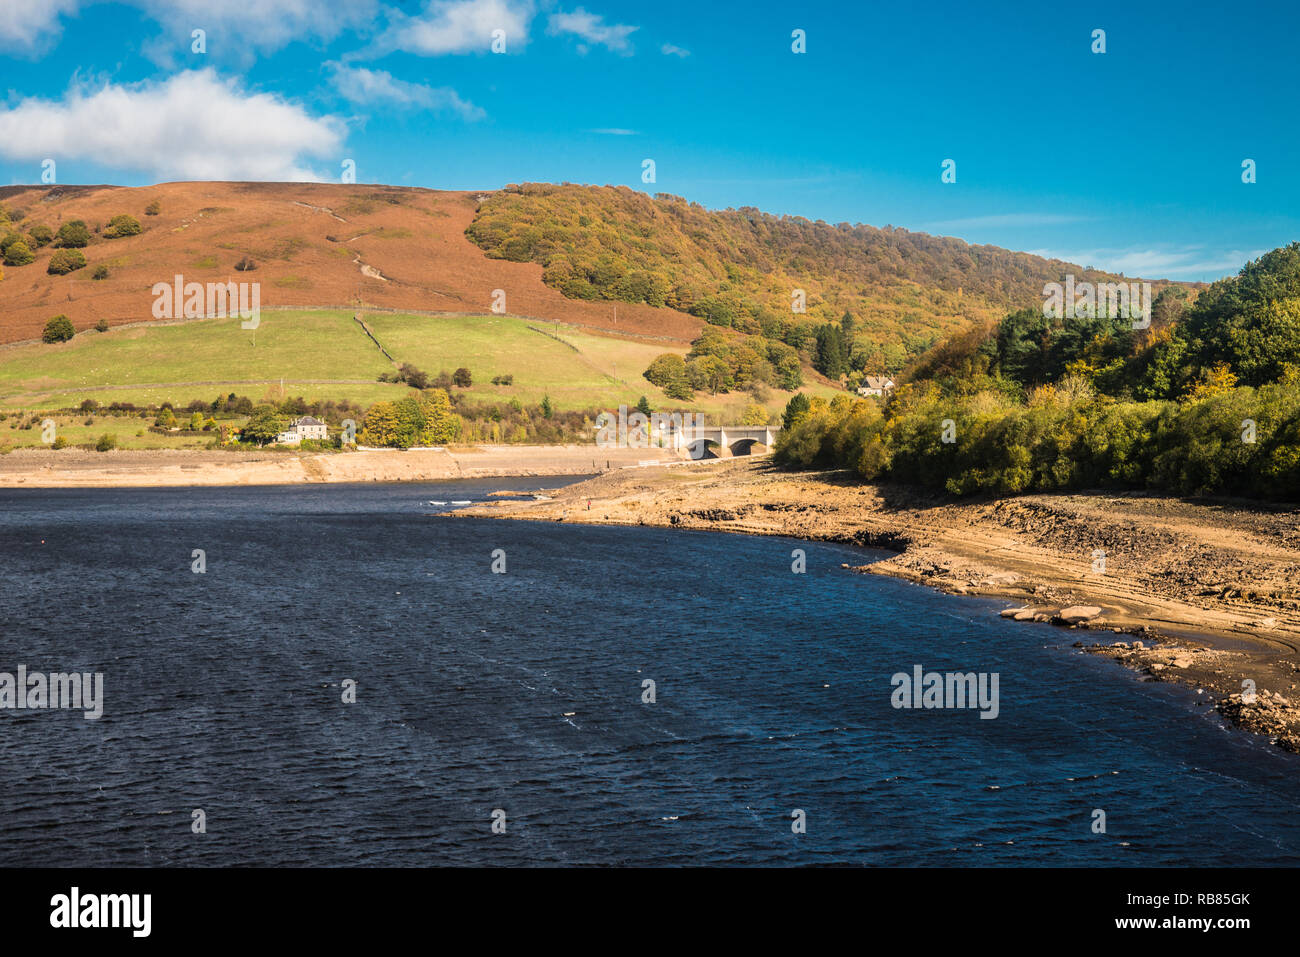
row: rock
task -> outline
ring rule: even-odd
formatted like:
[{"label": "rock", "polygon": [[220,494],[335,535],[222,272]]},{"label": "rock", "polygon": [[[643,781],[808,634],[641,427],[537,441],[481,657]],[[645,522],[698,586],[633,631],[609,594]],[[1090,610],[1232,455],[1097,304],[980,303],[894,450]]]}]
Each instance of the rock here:
[{"label": "rock", "polygon": [[1276,628],[1278,624],[1278,619],[1271,617],[1265,617],[1254,623],[1254,627],[1265,629],[1272,629]]},{"label": "rock", "polygon": [[1133,648],[1137,650],[1141,650],[1145,649],[1144,643],[1140,641],[1133,641]]},{"label": "rock", "polygon": [[1182,669],[1188,668],[1192,663],[1190,657],[1177,657],[1170,663],[1175,667]]},{"label": "rock", "polygon": [[1038,613],[1033,616],[1033,620],[1036,622],[1048,623],[1052,620],[1051,616],[1045,613]]},{"label": "rock", "polygon": [[1008,608],[1000,611],[1000,616],[1004,618],[1012,618],[1025,609],[1017,608]]},{"label": "rock", "polygon": [[[1019,581],[1020,577],[1018,574],[1010,572],[1003,572],[984,577],[979,583],[984,586],[997,585],[1006,585],[1013,584]],[[972,584],[977,584],[973,581]]]},{"label": "rock", "polygon": [[1017,610],[1012,617],[1017,621],[1035,620],[1036,612],[1030,608],[1022,608],[1024,609]]},{"label": "rock", "polygon": [[1055,617],[1066,624],[1075,624],[1098,617],[1103,612],[1099,606],[1089,606],[1077,605],[1064,608]]}]

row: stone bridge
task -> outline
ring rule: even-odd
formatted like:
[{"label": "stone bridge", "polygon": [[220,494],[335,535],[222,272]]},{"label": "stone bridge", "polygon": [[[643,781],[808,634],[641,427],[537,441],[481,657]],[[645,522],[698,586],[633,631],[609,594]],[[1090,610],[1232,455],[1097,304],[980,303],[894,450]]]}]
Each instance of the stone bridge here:
[{"label": "stone bridge", "polygon": [[714,458],[738,455],[747,455],[770,451],[777,436],[781,430],[781,426],[765,425],[756,426],[732,425],[728,426],[699,426],[683,429],[668,436],[674,441],[671,447],[686,449],[694,459]]}]

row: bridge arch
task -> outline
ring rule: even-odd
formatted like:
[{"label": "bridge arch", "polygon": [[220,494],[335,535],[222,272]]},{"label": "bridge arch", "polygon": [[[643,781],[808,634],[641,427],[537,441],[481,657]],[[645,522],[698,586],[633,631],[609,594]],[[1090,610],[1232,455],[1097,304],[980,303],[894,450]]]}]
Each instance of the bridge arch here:
[{"label": "bridge arch", "polygon": [[761,454],[770,451],[769,447],[763,444],[762,440],[755,438],[741,438],[731,442],[729,448],[732,456],[743,456]]},{"label": "bridge arch", "polygon": [[700,437],[686,443],[682,446],[693,460],[715,459],[721,457],[722,446],[717,440],[708,438]]}]

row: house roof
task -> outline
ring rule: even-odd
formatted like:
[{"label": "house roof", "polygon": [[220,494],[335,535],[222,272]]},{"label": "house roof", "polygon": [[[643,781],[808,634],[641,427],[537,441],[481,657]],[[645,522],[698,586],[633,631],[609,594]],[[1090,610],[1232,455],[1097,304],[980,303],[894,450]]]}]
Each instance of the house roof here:
[{"label": "house roof", "polygon": [[324,425],[324,423],[310,416],[305,416],[295,420],[292,425],[302,425],[313,426]]}]

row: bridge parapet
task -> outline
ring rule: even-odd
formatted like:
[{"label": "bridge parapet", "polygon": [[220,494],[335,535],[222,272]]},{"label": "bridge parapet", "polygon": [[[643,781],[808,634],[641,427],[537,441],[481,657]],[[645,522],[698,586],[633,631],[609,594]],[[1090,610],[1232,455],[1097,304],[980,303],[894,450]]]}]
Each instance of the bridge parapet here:
[{"label": "bridge parapet", "polygon": [[730,454],[759,443],[769,450],[782,427],[778,425],[705,425],[700,413],[652,413],[648,415],[635,411],[629,413],[626,406],[621,406],[617,418],[611,413],[601,413],[597,418],[596,444],[600,447],[614,447],[691,449],[693,458],[703,458],[706,444],[715,444]]}]

